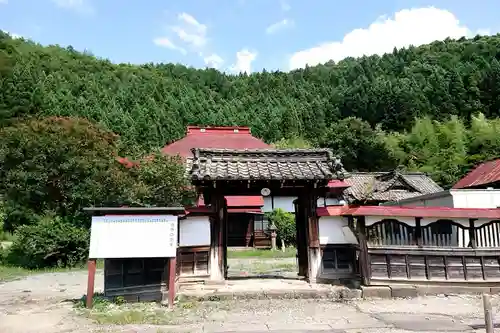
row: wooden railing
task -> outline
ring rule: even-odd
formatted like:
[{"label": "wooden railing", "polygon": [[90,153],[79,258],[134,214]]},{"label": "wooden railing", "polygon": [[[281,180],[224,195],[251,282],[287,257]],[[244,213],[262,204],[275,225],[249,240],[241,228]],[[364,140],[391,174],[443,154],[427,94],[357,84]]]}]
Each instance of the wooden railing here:
[{"label": "wooden railing", "polygon": [[360,232],[364,233],[366,240],[366,254],[361,264],[364,265],[365,283],[369,284],[382,281],[405,281],[438,282],[448,281],[453,282],[500,282],[500,221],[491,221],[487,223],[479,223],[472,219],[461,223],[446,219],[438,219],[434,222],[422,226],[418,217],[413,226],[394,219],[384,219],[366,227],[362,218]]}]

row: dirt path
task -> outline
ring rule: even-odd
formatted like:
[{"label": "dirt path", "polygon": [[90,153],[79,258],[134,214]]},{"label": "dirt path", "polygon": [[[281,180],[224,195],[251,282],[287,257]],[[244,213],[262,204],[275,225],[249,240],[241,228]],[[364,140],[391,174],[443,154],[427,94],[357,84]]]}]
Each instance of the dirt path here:
[{"label": "dirt path", "polygon": [[[86,320],[74,315],[72,300],[80,298],[85,292],[87,276],[85,271],[79,272],[55,273],[35,275],[11,282],[0,284],[0,332],[18,333],[38,332],[42,333],[49,332],[89,332],[91,327],[95,326]],[[103,290],[103,279],[102,272],[98,272],[96,279],[96,290]]]},{"label": "dirt path", "polygon": [[[285,332],[292,330],[299,332],[319,331],[326,332],[377,332],[381,333],[428,332],[484,332],[484,329],[474,330],[475,325],[482,325],[482,310],[480,297],[476,296],[425,297],[412,299],[384,300],[359,300],[348,303],[336,303],[323,300],[255,300],[212,303],[218,306],[206,305],[184,311],[185,315],[178,318],[179,326],[129,325],[121,326],[96,324],[77,314],[70,300],[78,299],[85,293],[86,279],[86,271],[78,272],[42,274],[6,283],[0,285],[0,333],[7,333],[120,332],[139,332],[143,333],[174,332],[241,332],[245,331],[262,332],[270,331]],[[496,319],[500,321],[500,298],[494,296],[493,303]],[[102,272],[98,272],[96,282],[96,291],[102,290],[103,284]]]}]

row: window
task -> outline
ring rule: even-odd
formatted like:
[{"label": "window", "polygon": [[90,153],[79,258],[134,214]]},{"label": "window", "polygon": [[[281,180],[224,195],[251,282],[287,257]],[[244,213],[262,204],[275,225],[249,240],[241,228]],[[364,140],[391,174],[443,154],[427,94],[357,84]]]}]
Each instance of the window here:
[{"label": "window", "polygon": [[264,215],[255,215],[254,218],[254,231],[267,231],[269,227],[269,222],[266,216]]},{"label": "window", "polygon": [[354,252],[352,249],[344,248],[329,248],[327,247],[323,249],[322,262],[323,271],[326,273],[337,271],[352,271],[352,265],[354,258]]},{"label": "window", "polygon": [[197,252],[189,251],[180,252],[180,264],[179,262],[180,270],[180,274],[184,276],[201,275],[208,275],[209,271],[208,272],[209,256],[208,251],[195,251]]}]

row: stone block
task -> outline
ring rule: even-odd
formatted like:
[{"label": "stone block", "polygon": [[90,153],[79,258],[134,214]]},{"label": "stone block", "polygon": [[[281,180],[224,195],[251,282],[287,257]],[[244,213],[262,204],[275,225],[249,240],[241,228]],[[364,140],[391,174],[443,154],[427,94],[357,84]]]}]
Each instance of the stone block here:
[{"label": "stone block", "polygon": [[490,287],[459,286],[416,286],[417,296],[440,295],[448,295],[471,294],[477,294],[488,293],[490,292]]},{"label": "stone block", "polygon": [[500,287],[491,287],[490,289],[490,293],[493,294],[500,294]]},{"label": "stone block", "polygon": [[335,332],[330,325],[326,324],[314,323],[296,323],[296,322],[291,325],[288,323],[272,323],[268,324],[268,331],[277,332],[313,332],[317,331],[322,332]]},{"label": "stone block", "polygon": [[218,333],[219,332],[223,333],[232,332],[264,332],[268,331],[268,327],[264,324],[260,324],[244,325],[233,323],[224,323],[220,324],[214,323],[206,323],[203,327],[203,331],[206,332]]},{"label": "stone block", "polygon": [[391,298],[391,290],[389,286],[363,286],[361,287],[362,293],[362,297],[365,298]]},{"label": "stone block", "polygon": [[417,290],[415,286],[409,285],[392,285],[390,286],[391,292],[391,296],[397,298],[410,298],[417,297]]},{"label": "stone block", "polygon": [[362,290],[360,289],[353,289],[345,288],[339,292],[339,298],[345,300],[350,300],[362,298]]},{"label": "stone block", "polygon": [[328,290],[324,290],[306,289],[300,290],[298,289],[294,291],[295,297],[295,298],[300,299],[313,299],[328,298]]}]

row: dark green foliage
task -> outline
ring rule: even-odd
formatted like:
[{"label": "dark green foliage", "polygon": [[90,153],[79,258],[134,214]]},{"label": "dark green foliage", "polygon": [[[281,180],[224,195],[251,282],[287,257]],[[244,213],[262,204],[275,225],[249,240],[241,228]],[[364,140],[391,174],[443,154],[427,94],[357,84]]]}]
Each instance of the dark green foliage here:
[{"label": "dark green foliage", "polygon": [[500,128],[500,118],[487,120],[483,114],[478,114],[473,116],[468,128],[463,121],[455,116],[443,121],[432,120],[428,117],[417,119],[411,130],[404,133],[392,133],[381,136],[392,159],[410,170],[426,172],[436,181],[444,187],[450,187],[455,183],[477,164],[491,159],[500,157],[500,139],[498,135]]},{"label": "dark green foliage", "polygon": [[88,226],[88,217],[83,215],[82,208],[95,205],[122,205],[130,203],[131,199],[127,194],[132,188],[133,182],[126,169],[115,161],[117,137],[111,133],[82,119],[50,117],[42,119],[30,119],[23,121],[16,121],[13,125],[0,129],[0,188],[5,206],[6,222],[4,227],[8,230],[15,230],[17,226],[35,223],[48,212],[63,217],[71,217],[72,223],[78,226]]},{"label": "dark green foliage", "polygon": [[130,170],[130,175],[133,179],[134,183],[134,187],[133,194],[136,199],[136,203],[142,206],[182,206],[192,204],[196,197],[196,193],[193,187],[189,183],[185,176],[185,167],[181,159],[177,157],[166,156],[158,153],[149,156],[136,166]]},{"label": "dark green foliage", "polygon": [[179,159],[157,155],[150,156],[138,165],[128,168],[117,161],[118,136],[81,118],[48,117],[20,120],[0,129],[0,195],[1,199],[0,216],[4,222],[2,227],[9,231],[16,231],[14,243],[8,259],[9,263],[29,268],[72,266],[86,258],[88,251],[88,230],[91,218],[83,212],[83,207],[98,206],[180,206],[193,200],[193,192],[184,176],[185,168]]},{"label": "dark green foliage", "polygon": [[127,145],[138,144],[149,149],[156,148],[183,136],[186,125],[247,125],[252,127],[253,133],[269,142],[276,142],[283,138],[299,136],[315,144],[330,125],[345,117],[356,117],[368,122],[372,127],[379,125],[385,130],[398,131],[410,128],[415,118],[427,115],[439,120],[455,115],[467,119],[475,112],[484,111],[487,117],[499,116],[500,91],[499,82],[500,36],[485,36],[472,39],[448,40],[418,47],[396,50],[388,55],[363,57],[358,59],[348,58],[336,64],[330,63],[290,72],[267,72],[233,76],[210,69],[199,70],[171,64],[150,64],[139,66],[124,64],[117,65],[74,50],[55,46],[43,47],[32,42],[10,38],[4,34],[0,34],[0,122],[5,122],[14,117],[37,115],[77,116],[94,120],[121,136]]},{"label": "dark green foliage", "polygon": [[294,214],[285,211],[281,209],[276,209],[267,214],[270,223],[274,224],[277,229],[277,237],[278,241],[283,240],[286,245],[296,245],[296,225],[295,218]]},{"label": "dark green foliage", "polygon": [[332,123],[331,127],[326,130],[325,134],[320,142],[321,146],[330,148],[341,157],[343,165],[347,170],[368,171],[378,170],[376,171],[390,170],[397,166],[396,161],[391,158],[383,140],[383,133],[379,131],[374,130],[368,123],[357,118],[349,117],[336,122]]},{"label": "dark green foliage", "polygon": [[16,238],[8,251],[7,262],[12,265],[16,265],[27,268],[34,269],[49,267],[70,267],[81,263],[87,259],[89,242],[89,233],[87,229],[76,227],[69,223],[58,217],[48,215],[44,217],[35,225],[27,225],[19,227],[16,233]]}]

